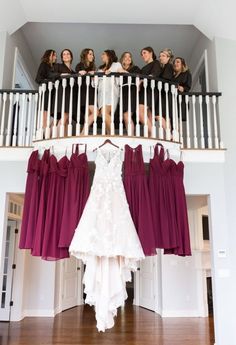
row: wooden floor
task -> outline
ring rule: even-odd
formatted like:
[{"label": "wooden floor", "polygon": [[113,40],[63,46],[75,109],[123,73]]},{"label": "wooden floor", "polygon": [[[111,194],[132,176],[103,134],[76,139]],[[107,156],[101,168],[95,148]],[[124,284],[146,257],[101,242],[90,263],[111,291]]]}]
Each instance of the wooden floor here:
[{"label": "wooden floor", "polygon": [[0,323],[0,345],[85,345],[89,344],[96,345],[155,345],[210,345],[214,344],[213,318],[163,318],[150,311],[129,304],[120,310],[116,319],[115,327],[103,333],[97,333],[93,309],[88,306],[81,306],[71,309],[59,314],[54,318],[26,318],[20,322]]}]

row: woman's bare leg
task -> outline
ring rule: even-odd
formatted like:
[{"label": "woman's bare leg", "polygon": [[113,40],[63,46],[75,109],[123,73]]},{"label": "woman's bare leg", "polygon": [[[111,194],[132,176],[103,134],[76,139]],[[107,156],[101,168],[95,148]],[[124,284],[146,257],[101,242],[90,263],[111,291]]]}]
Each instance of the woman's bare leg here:
[{"label": "woman's bare leg", "polygon": [[[145,108],[143,104],[140,104],[139,107],[139,119],[142,124],[145,125],[145,118],[144,114]],[[148,115],[148,108],[147,111],[147,121],[148,131],[148,135],[151,136],[152,132],[152,124],[150,120],[150,117]]]},{"label": "woman's bare leg", "polygon": [[60,127],[63,123],[64,127],[64,137],[67,137],[68,131],[69,117],[69,113],[64,113],[64,120],[62,124],[62,120],[61,118],[58,122],[57,128],[58,126],[58,138],[60,135]]},{"label": "woman's bare leg", "polygon": [[[125,112],[123,115],[125,125],[126,131],[127,129],[127,135],[128,133],[129,120],[129,116],[128,112]],[[131,136],[135,135],[134,134],[134,124],[132,118],[132,112],[130,116],[131,118]]]}]

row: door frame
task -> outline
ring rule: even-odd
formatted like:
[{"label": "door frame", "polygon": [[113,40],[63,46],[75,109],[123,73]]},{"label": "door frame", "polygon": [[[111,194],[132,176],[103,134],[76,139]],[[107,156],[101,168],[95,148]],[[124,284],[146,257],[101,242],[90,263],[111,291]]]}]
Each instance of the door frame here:
[{"label": "door frame", "polygon": [[208,56],[207,49],[204,49],[204,51],[198,62],[198,63],[193,73],[192,74],[192,88],[194,91],[194,88],[197,82],[202,69],[205,68],[206,89],[206,92],[209,92],[209,73],[208,60]]}]

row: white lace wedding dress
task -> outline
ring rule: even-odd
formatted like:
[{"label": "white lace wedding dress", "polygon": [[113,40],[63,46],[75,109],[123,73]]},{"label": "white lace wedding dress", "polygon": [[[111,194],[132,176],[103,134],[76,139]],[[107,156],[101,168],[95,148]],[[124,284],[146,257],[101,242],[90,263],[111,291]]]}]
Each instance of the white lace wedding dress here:
[{"label": "white lace wedding dress", "polygon": [[131,280],[131,270],[135,271],[139,260],[144,258],[144,254],[131,217],[124,189],[121,175],[122,163],[120,155],[120,149],[109,151],[104,151],[98,149],[96,160],[96,169],[93,183],[90,194],[83,213],[72,240],[69,250],[71,254],[80,259],[86,264],[84,279],[86,298],[86,303],[95,306],[97,325],[98,331],[105,331],[105,329],[113,327],[114,323],[114,316],[116,315],[118,307],[124,305],[124,302],[127,297],[125,283]]}]

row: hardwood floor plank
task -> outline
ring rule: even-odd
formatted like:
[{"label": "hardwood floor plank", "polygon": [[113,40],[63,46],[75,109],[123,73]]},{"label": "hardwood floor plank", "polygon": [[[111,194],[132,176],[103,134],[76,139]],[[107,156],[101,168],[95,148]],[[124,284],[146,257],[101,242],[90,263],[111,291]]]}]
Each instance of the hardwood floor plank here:
[{"label": "hardwood floor plank", "polygon": [[213,345],[214,341],[213,318],[162,318],[153,312],[137,307],[128,304],[125,308],[120,309],[117,316],[115,326],[104,333],[97,333],[96,324],[93,308],[86,305],[73,308],[57,315],[55,318],[26,318],[20,322],[0,323],[0,345],[96,345],[100,344],[105,345],[202,345]]}]

